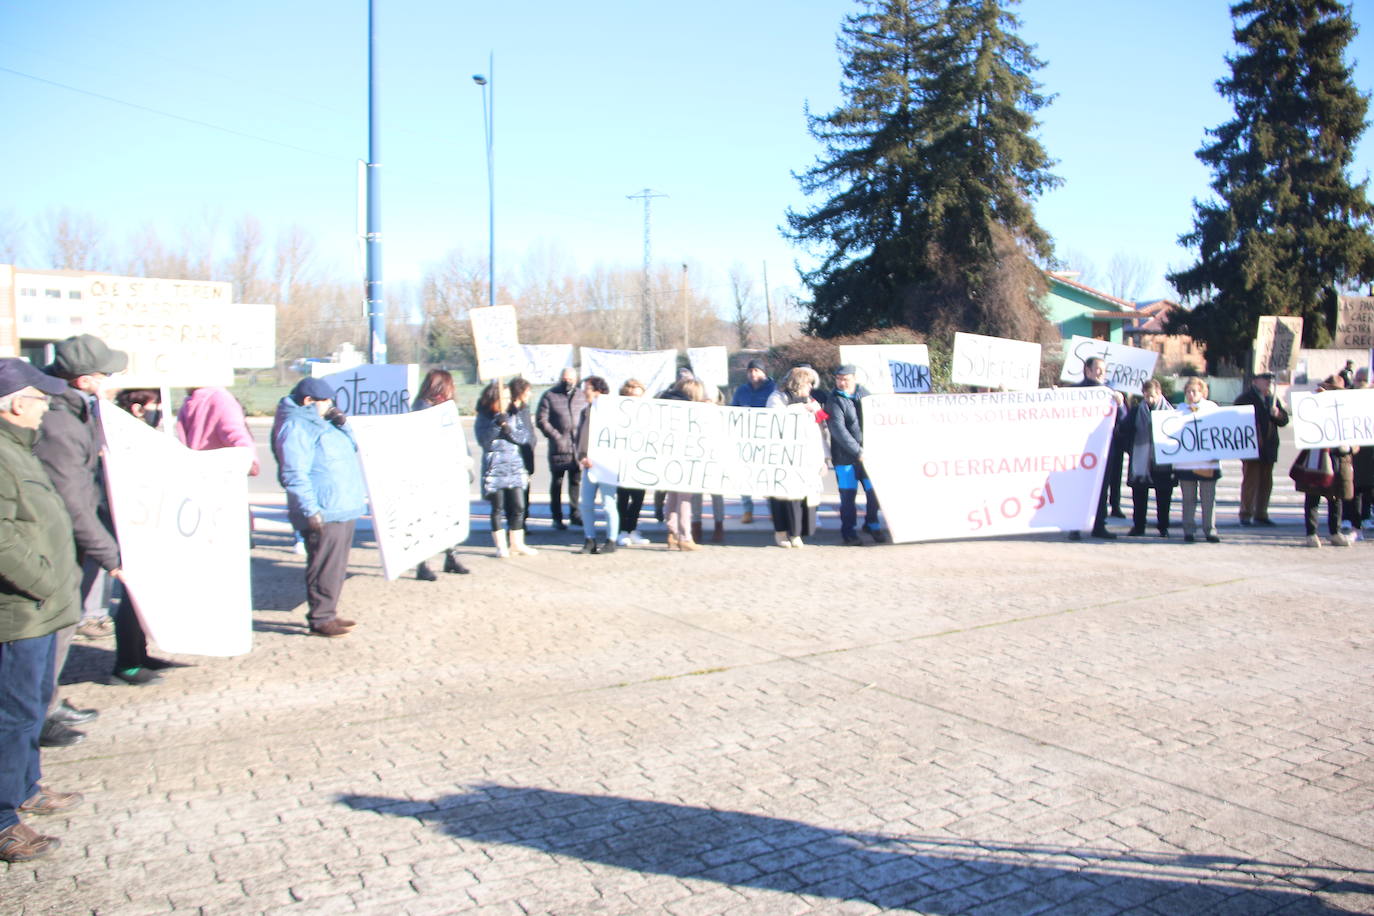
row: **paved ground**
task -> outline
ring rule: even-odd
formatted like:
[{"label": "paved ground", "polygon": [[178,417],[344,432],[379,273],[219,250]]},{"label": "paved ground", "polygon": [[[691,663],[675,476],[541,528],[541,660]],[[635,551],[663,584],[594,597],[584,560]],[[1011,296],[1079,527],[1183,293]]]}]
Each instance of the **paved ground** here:
[{"label": "paved ground", "polygon": [[[1220,546],[1151,539],[1072,544],[1059,537],[882,547],[774,549],[763,527],[732,524],[728,544],[687,555],[649,547],[597,558],[574,555],[575,537],[534,525],[540,557],[500,561],[474,546],[471,576],[385,583],[370,541],[356,547],[343,610],[362,623],[346,640],[313,639],[303,631],[301,565],[286,535],[263,531],[253,558],[256,642],[252,654],[232,659],[183,658],[162,686],[139,689],[106,685],[111,645],[84,643],[74,649],[67,696],[103,711],[84,744],[45,756],[49,784],[89,794],[82,810],[40,823],[66,845],[46,861],[0,868],[0,913],[627,913],[714,914],[862,913],[887,908],[928,913],[1374,913],[1374,620],[1369,591],[1374,545],[1304,550],[1290,499],[1275,531],[1225,527]],[[836,540],[833,516],[818,540]]]}]

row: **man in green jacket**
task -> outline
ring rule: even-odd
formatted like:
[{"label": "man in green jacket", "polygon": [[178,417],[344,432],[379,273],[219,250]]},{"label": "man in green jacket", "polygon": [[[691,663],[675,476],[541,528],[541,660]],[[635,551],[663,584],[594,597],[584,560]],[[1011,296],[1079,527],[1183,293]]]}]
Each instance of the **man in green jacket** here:
[{"label": "man in green jacket", "polygon": [[41,835],[20,820],[20,815],[41,815],[65,811],[82,801],[80,793],[53,793],[40,785],[39,737],[52,692],[56,631],[76,623],[80,613],[77,571],[71,521],[64,503],[31,450],[51,397],[66,386],[17,358],[0,359],[0,861],[24,861],[44,855],[61,845],[56,837]]}]

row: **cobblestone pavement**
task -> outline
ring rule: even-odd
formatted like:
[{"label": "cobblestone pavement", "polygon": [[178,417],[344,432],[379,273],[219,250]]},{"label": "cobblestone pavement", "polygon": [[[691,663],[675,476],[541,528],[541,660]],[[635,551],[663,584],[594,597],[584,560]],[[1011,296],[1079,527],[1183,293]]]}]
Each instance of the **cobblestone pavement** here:
[{"label": "cobblestone pavement", "polygon": [[[574,555],[575,536],[536,528],[539,557],[503,561],[470,547],[471,575],[385,583],[370,540],[356,546],[342,612],[361,623],[348,639],[313,639],[303,631],[301,564],[285,535],[261,532],[253,560],[256,637],[253,653],[233,659],[190,658],[155,688],[108,686],[109,643],[77,644],[67,676],[70,700],[102,709],[86,743],[45,755],[48,784],[88,793],[84,807],[37,824],[65,841],[56,855],[0,869],[0,913],[603,913],[736,914],[859,913],[890,909],[929,913],[1374,913],[1374,618],[1369,591],[1374,545],[1306,550],[1292,518],[1277,530],[1226,528],[1219,546],[1149,538],[1073,544],[1060,537],[857,548],[773,549],[762,521],[746,529],[733,519],[727,544],[688,554],[643,547],[595,557]],[[833,523],[817,539],[835,543]]]}]

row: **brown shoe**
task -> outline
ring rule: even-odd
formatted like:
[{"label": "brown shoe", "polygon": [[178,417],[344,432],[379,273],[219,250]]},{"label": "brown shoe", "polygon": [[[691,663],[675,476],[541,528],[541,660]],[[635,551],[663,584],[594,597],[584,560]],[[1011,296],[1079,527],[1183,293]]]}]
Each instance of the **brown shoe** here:
[{"label": "brown shoe", "polygon": [[342,618],[334,618],[334,621],[341,626],[350,629],[357,625],[356,621]]},{"label": "brown shoe", "polygon": [[700,549],[699,545],[689,538],[683,538],[678,540],[678,549],[681,551],[695,551]]},{"label": "brown shoe", "polygon": [[60,813],[75,807],[83,802],[84,796],[77,792],[64,793],[51,791],[45,787],[41,786],[36,794],[17,808],[18,813],[32,815],[44,815]]},{"label": "brown shoe", "polygon": [[54,851],[61,845],[60,840],[55,837],[41,835],[22,822],[0,831],[0,861],[19,862],[35,859]]},{"label": "brown shoe", "polygon": [[337,619],[331,619],[326,621],[318,626],[312,626],[309,631],[312,635],[329,638],[335,638],[347,636],[350,632],[349,628],[345,626]]}]

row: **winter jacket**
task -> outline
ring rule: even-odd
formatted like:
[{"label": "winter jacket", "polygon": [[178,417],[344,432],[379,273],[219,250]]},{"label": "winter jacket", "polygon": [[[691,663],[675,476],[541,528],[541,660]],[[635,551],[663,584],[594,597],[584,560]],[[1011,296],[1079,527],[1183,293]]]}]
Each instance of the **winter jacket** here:
[{"label": "winter jacket", "polygon": [[[114,535],[100,464],[101,436],[95,412],[85,394],[73,388],[53,397],[33,449],[67,508],[79,559],[89,557],[106,570],[117,570],[121,564],[119,547]],[[117,410],[113,405],[101,405]]]},{"label": "winter jacket", "polygon": [[78,589],[80,579],[70,518],[63,501],[32,449],[37,433],[0,418],[0,643],[39,637],[76,623],[80,616]]},{"label": "winter jacket", "polygon": [[528,480],[520,447],[531,440],[531,431],[520,414],[479,410],[474,425],[474,435],[482,450],[482,495],[487,496],[506,488],[523,488]]},{"label": "winter jacket", "polygon": [[827,424],[830,435],[830,447],[832,463],[837,466],[857,464],[863,450],[862,413],[860,399],[870,394],[862,385],[856,387],[852,396],[837,390],[832,392],[823,410],[828,414]]},{"label": "winter jacket", "polygon": [[762,385],[756,389],[747,382],[737,387],[734,392],[731,405],[737,407],[750,407],[759,408],[766,407],[769,398],[777,389],[776,383],[771,379],[766,378]]},{"label": "winter jacket", "polygon": [[326,523],[354,520],[367,512],[367,496],[353,436],[346,426],[338,427],[320,415],[313,404],[299,405],[288,397],[279,405],[282,421],[273,442],[280,461],[279,476],[286,491],[289,517],[298,529],[304,530],[308,519],[318,513]]},{"label": "winter jacket", "polygon": [[1175,407],[1166,399],[1162,397],[1152,409],[1143,397],[1130,411],[1122,426],[1128,436],[1125,440],[1125,448],[1130,459],[1128,480],[1134,486],[1169,487],[1173,486],[1173,466],[1169,464],[1156,464],[1154,457],[1152,413],[1158,411],[1172,411]]},{"label": "winter jacket", "polygon": [[254,457],[249,476],[257,476],[260,470],[256,455],[256,444],[246,424],[243,408],[230,392],[221,387],[201,387],[190,393],[177,414],[175,432],[178,439],[189,448],[196,450],[210,450],[231,447],[242,447],[252,450]]},{"label": "winter jacket", "polygon": [[580,385],[573,385],[571,391],[565,382],[561,381],[542,395],[536,410],[536,422],[539,429],[548,439],[550,470],[564,470],[577,467],[576,446],[579,419],[584,413],[587,404],[585,396]]},{"label": "winter jacket", "polygon": [[[1279,428],[1287,425],[1290,417],[1282,404],[1272,394],[1265,399],[1252,385],[1235,400],[1234,405],[1252,405],[1255,413],[1255,423],[1259,445],[1259,456],[1258,460],[1271,463],[1277,462],[1280,446]],[[1278,418],[1273,417],[1269,411],[1274,406],[1278,406]]]}]

